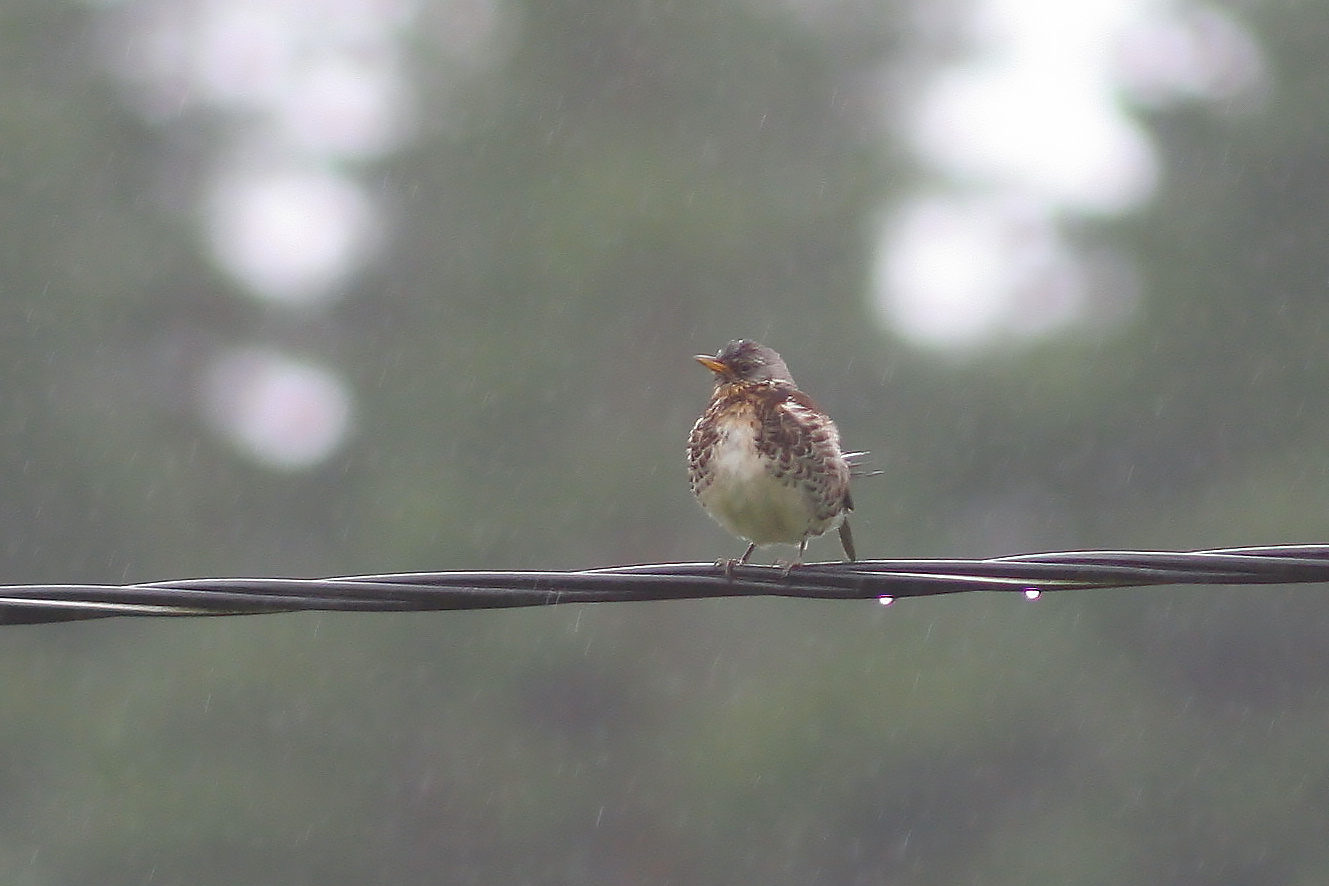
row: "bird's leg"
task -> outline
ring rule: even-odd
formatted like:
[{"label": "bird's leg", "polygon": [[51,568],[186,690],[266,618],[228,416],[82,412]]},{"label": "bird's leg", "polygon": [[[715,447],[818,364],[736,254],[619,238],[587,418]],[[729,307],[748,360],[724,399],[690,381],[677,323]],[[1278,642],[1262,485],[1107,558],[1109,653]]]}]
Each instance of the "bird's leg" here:
[{"label": "bird's leg", "polygon": [[805,537],[800,542],[798,553],[793,560],[782,563],[782,578],[788,579],[794,567],[803,565],[803,558],[809,538]]},{"label": "bird's leg", "polygon": [[716,562],[716,566],[722,569],[727,580],[733,581],[733,570],[736,565],[746,565],[750,557],[757,547],[756,543],[751,543],[741,558],[736,560],[732,558],[722,558]]}]

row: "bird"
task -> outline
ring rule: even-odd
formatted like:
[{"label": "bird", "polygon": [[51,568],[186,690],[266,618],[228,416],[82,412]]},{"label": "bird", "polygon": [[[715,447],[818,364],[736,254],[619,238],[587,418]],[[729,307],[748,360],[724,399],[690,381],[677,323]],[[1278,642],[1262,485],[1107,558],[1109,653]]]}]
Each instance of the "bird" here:
[{"label": "bird", "polygon": [[731,577],[733,566],[746,564],[757,547],[773,544],[798,544],[797,558],[786,566],[786,571],[801,564],[809,540],[836,528],[848,561],[857,559],[847,516],[854,506],[849,486],[855,453],[842,453],[838,429],[832,419],[799,389],[779,353],[753,340],[732,340],[715,355],[696,355],[694,359],[714,373],[715,388],[710,402],[691,430],[687,447],[690,488],[701,505],[724,529],[750,542],[746,552],[736,561],[728,559],[717,561]]}]

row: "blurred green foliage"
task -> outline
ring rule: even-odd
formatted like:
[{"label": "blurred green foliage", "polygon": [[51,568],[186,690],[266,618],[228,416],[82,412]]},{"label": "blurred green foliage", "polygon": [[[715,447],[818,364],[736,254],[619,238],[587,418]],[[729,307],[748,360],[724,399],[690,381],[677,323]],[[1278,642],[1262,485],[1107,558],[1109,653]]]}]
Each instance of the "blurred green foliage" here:
[{"label": "blurred green foliage", "polygon": [[[873,325],[865,294],[872,216],[912,180],[856,96],[892,53],[904,53],[910,4],[844,4],[840,26],[806,27],[778,8],[736,0],[519,2],[508,61],[449,100],[450,118],[375,170],[376,187],[399,213],[388,256],[332,309],[294,324],[273,317],[211,268],[187,212],[157,198],[158,177],[183,131],[204,145],[208,121],[147,125],[130,112],[89,48],[97,7],[58,0],[11,0],[0,13],[0,469],[4,581],[119,581],[213,574],[330,574],[438,568],[551,568],[714,557],[739,551],[687,497],[681,446],[710,382],[687,358],[743,334],[769,341],[840,422],[851,447],[873,449],[886,478],[860,483],[855,531],[866,556],[978,555],[1070,547],[1187,547],[1323,540],[1329,499],[1326,220],[1329,214],[1329,105],[1322,101],[1329,8],[1272,4],[1249,11],[1274,73],[1269,100],[1245,116],[1187,107],[1150,116],[1166,169],[1160,193],[1143,214],[1084,232],[1128,249],[1144,269],[1145,296],[1129,319],[960,363],[915,352]],[[1031,604],[961,596],[882,607],[755,599],[412,616],[316,616],[7,628],[0,652],[0,881],[17,884],[710,883],[1308,884],[1329,881],[1329,760],[1321,741],[1329,711],[1329,608],[1318,591],[1268,588],[1066,595]],[[246,463],[203,428],[191,404],[200,351],[259,338],[337,366],[357,391],[357,436],[334,464],[280,476]],[[422,36],[419,82],[427,103],[445,91]]]}]

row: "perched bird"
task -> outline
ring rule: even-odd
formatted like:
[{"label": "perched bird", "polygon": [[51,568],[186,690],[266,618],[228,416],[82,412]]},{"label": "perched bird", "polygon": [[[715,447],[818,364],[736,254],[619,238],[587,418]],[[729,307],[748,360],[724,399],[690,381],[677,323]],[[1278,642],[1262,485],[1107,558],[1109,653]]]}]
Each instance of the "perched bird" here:
[{"label": "perched bird", "polygon": [[[727,530],[751,542],[737,564],[745,564],[757,546],[780,543],[799,545],[798,555],[791,565],[800,565],[808,540],[836,527],[848,561],[856,560],[847,514],[854,507],[849,488],[851,460],[841,451],[838,430],[832,420],[796,385],[779,353],[752,340],[732,341],[714,356],[699,355],[694,358],[716,374],[713,397],[691,431],[688,452],[691,489],[704,509]],[[728,571],[736,562],[721,560]]]}]

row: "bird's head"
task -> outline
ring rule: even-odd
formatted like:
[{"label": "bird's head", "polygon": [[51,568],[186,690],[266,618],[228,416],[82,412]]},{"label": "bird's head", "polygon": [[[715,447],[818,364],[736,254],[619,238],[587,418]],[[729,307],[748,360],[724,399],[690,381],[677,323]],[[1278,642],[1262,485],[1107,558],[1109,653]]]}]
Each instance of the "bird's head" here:
[{"label": "bird's head", "polygon": [[771,382],[783,382],[794,386],[794,381],[780,355],[772,349],[754,341],[744,339],[730,342],[714,356],[698,355],[694,358],[716,374],[716,384],[743,382],[752,383]]}]

